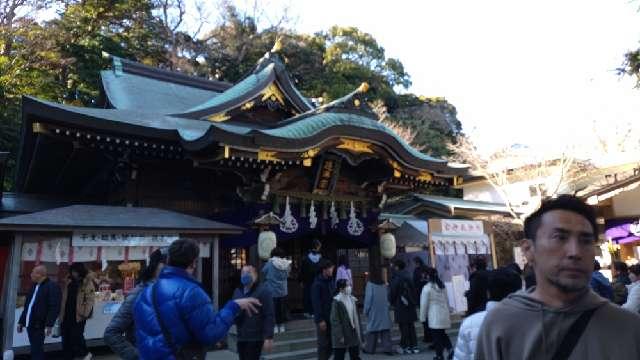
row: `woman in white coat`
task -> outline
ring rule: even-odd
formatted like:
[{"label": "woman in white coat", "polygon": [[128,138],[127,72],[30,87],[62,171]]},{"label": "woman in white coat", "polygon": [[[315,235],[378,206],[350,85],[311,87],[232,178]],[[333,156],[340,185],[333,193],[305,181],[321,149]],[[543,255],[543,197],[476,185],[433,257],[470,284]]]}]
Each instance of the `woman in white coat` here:
[{"label": "woman in white coat", "polygon": [[433,360],[444,360],[443,353],[446,348],[448,352],[448,360],[452,359],[454,354],[452,344],[445,330],[451,328],[451,321],[447,297],[445,288],[435,269],[429,269],[427,276],[428,283],[422,288],[420,303],[420,320],[423,322],[428,319],[428,325],[431,331],[436,352],[436,356]]},{"label": "woman in white coat", "polygon": [[628,287],[628,294],[627,301],[621,306],[624,308],[631,311],[636,313],[640,312],[640,265],[637,264],[629,267],[629,277],[632,283]]}]

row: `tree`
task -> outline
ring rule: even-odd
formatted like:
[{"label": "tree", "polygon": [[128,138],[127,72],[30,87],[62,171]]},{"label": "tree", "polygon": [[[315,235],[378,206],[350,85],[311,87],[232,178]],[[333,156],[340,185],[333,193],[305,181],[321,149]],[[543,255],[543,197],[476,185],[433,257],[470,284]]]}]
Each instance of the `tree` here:
[{"label": "tree", "polygon": [[[521,223],[521,214],[527,215],[538,207],[542,199],[554,196],[569,188],[571,183],[582,177],[586,176],[594,168],[590,163],[576,160],[569,151],[556,153],[551,151],[537,151],[523,145],[516,145],[505,148],[487,156],[480,153],[470,139],[465,136],[459,136],[454,144],[449,147],[453,153],[452,160],[468,164],[472,173],[485,179],[500,196],[515,221]],[[527,182],[532,190],[536,191],[530,195],[529,204],[518,203],[513,184]]]}]

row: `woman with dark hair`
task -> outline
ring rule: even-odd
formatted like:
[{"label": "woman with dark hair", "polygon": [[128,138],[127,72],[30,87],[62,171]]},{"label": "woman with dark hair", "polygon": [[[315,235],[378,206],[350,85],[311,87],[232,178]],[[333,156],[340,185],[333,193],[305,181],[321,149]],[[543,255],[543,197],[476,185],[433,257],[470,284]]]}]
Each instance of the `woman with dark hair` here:
[{"label": "woman with dark hair", "polygon": [[344,360],[347,349],[351,360],[359,360],[359,349],[361,342],[359,317],[357,311],[356,298],[351,295],[352,288],[348,284],[346,279],[339,279],[336,285],[336,293],[333,300],[331,310],[331,332],[334,355],[334,360]]},{"label": "woman with dark hair", "polygon": [[61,322],[61,334],[64,359],[72,359],[79,357],[86,359],[92,359],[92,354],[88,352],[84,336],[86,321],[91,316],[95,300],[95,288],[93,280],[93,273],[90,274],[83,263],[73,263],[69,269],[69,276],[63,284],[62,300],[59,318]]},{"label": "woman with dark hair", "polygon": [[338,267],[336,273],[336,282],[341,279],[345,279],[348,286],[353,286],[352,275],[347,255],[339,255],[338,262]]},{"label": "woman with dark hair", "polygon": [[447,297],[445,287],[438,275],[437,270],[430,269],[427,276],[427,283],[422,290],[420,302],[420,321],[427,321],[432,335],[436,352],[436,356],[433,360],[444,360],[443,353],[445,347],[448,351],[448,359],[452,360],[454,353],[452,344],[445,330],[451,328],[451,321]]},{"label": "woman with dark hair", "polygon": [[135,335],[133,307],[141,289],[154,282],[167,262],[167,258],[168,248],[154,250],[150,256],[148,265],[140,272],[140,283],[127,297],[105,330],[104,335],[105,344],[109,346],[113,352],[121,358],[127,360],[135,360],[139,359],[139,355],[135,345]]},{"label": "woman with dark hair", "polygon": [[621,306],[624,308],[631,311],[636,313],[640,312],[640,265],[636,264],[629,267],[629,277],[631,281],[628,290],[628,297],[626,302]]},{"label": "woman with dark hair", "polygon": [[272,294],[275,312],[275,320],[274,333],[284,333],[286,320],[286,301],[288,294],[288,288],[287,283],[292,261],[285,258],[286,254],[282,248],[277,247],[272,250],[270,259],[264,266],[262,270],[264,277],[266,286]]},{"label": "woman with dark hair", "polygon": [[364,313],[367,317],[366,338],[365,345],[363,352],[369,354],[374,354],[379,340],[381,341],[382,351],[388,355],[393,355],[392,349],[391,332],[392,324],[390,316],[390,305],[388,299],[388,286],[383,282],[380,269],[374,269],[370,274],[365,290]]}]

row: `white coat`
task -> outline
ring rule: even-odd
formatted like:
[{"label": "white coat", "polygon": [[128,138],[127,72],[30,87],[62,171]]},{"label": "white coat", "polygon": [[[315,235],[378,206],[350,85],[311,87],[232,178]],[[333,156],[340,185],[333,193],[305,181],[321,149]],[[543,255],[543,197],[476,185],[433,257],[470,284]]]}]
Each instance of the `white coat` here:
[{"label": "white coat", "polygon": [[423,322],[428,318],[428,326],[432,329],[449,329],[451,326],[451,321],[447,297],[445,289],[441,289],[434,283],[430,282],[423,287],[420,300],[420,321]]},{"label": "white coat", "polygon": [[628,285],[628,295],[626,303],[622,305],[623,308],[637,313],[640,312],[640,280]]},{"label": "white coat", "polygon": [[457,339],[454,356],[454,360],[473,360],[474,358],[476,345],[478,336],[481,326],[488,311],[492,309],[499,302],[489,301],[486,305],[487,310],[476,313],[466,318],[461,325]]}]

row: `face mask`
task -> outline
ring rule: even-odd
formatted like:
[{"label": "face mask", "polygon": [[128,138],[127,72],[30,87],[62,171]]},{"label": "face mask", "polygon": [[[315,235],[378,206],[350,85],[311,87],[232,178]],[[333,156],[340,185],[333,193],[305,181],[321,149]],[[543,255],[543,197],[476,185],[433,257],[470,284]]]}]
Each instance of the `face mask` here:
[{"label": "face mask", "polygon": [[352,288],[351,286],[347,286],[345,289],[345,294],[347,295],[351,295],[352,293]]},{"label": "face mask", "polygon": [[243,274],[241,277],[241,281],[242,285],[247,286],[252,284],[253,282],[253,278],[251,274]]}]

